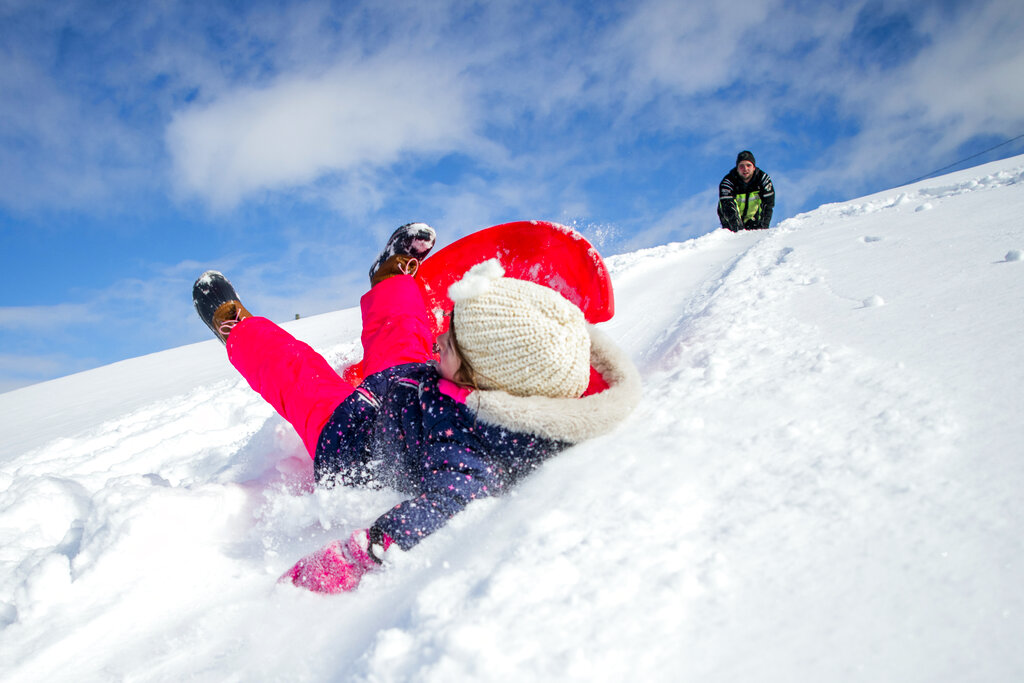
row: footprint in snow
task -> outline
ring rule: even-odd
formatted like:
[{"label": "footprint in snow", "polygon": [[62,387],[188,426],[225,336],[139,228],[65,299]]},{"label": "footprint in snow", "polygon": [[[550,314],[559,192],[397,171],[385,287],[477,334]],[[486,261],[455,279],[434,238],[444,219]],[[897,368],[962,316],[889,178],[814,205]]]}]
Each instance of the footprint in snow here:
[{"label": "footprint in snow", "polygon": [[880,307],[885,305],[885,301],[880,295],[874,295],[864,300],[863,301],[863,308],[867,308]]},{"label": "footprint in snow", "polygon": [[866,244],[870,243],[879,242],[883,240],[884,238],[880,236],[860,236],[859,241]]}]

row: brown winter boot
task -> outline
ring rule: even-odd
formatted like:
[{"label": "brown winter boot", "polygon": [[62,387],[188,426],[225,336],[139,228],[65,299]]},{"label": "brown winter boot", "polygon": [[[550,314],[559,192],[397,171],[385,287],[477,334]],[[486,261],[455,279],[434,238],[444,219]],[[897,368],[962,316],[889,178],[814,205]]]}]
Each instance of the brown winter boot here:
[{"label": "brown winter boot", "polygon": [[228,336],[235,325],[242,320],[253,316],[239,301],[232,300],[223,303],[217,308],[212,317],[212,328],[214,332],[222,342],[226,344]]},{"label": "brown winter boot", "polygon": [[388,278],[396,275],[403,274],[414,276],[419,267],[419,260],[411,255],[403,254],[395,254],[387,259],[379,265],[371,277],[371,287]]},{"label": "brown winter boot", "polygon": [[238,296],[230,282],[219,271],[209,270],[202,274],[193,284],[193,302],[198,315],[220,341],[226,344],[227,337],[235,325],[243,319],[253,316],[241,303]]},{"label": "brown winter boot", "polygon": [[[369,270],[371,286],[393,275],[404,274],[414,275],[420,261],[427,257],[435,244],[436,234],[433,228],[426,224],[417,222],[404,225],[395,230]],[[396,271],[394,263],[395,256],[404,256]]]}]

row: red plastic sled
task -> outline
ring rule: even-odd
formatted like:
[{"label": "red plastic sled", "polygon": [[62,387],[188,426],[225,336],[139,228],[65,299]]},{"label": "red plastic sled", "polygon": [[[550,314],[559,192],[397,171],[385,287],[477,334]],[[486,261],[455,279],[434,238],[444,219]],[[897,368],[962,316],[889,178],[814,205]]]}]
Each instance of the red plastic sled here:
[{"label": "red plastic sled", "polygon": [[579,233],[567,227],[544,221],[521,221],[490,227],[468,235],[434,253],[421,264],[417,277],[429,306],[438,322],[437,334],[444,331],[448,321],[441,314],[452,309],[452,303],[447,295],[448,288],[462,277],[471,267],[489,259],[498,258],[508,277],[535,282],[556,290],[580,308],[588,322],[595,323],[610,320],[614,313],[613,289],[607,269],[597,250]]}]

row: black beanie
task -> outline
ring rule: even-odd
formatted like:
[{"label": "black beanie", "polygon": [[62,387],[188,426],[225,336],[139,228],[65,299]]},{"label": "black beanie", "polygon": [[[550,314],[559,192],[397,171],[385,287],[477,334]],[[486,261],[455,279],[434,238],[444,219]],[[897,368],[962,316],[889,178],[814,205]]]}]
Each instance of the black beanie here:
[{"label": "black beanie", "polygon": [[751,152],[746,150],[739,153],[737,157],[736,163],[737,167],[739,163],[743,161],[749,161],[756,166],[755,158]]}]

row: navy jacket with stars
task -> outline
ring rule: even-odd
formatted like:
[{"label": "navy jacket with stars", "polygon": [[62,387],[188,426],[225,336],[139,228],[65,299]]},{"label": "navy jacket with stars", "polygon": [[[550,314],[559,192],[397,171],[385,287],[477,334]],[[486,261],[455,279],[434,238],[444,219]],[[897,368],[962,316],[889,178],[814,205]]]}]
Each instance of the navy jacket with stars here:
[{"label": "navy jacket with stars", "polygon": [[515,396],[499,391],[467,391],[442,378],[432,365],[421,363],[402,364],[373,374],[339,406],[321,432],[314,461],[317,480],[323,484],[389,486],[412,496],[377,518],[370,531],[386,533],[405,551],[439,528],[474,499],[500,494],[550,457],[568,447],[611,430],[632,410],[640,396],[639,378],[631,362],[605,335],[590,327],[592,343],[591,363],[609,388],[574,400]]}]

